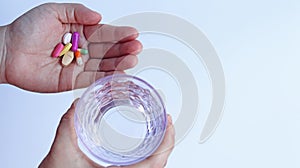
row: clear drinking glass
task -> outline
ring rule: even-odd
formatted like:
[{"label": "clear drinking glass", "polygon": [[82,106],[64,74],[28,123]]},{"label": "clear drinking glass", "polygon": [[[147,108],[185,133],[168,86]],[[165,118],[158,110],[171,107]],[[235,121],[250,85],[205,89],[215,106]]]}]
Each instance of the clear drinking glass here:
[{"label": "clear drinking glass", "polygon": [[159,146],[164,136],[167,122],[166,117],[165,107],[160,96],[153,87],[143,80],[134,76],[117,74],[102,78],[90,86],[84,93],[77,104],[75,112],[75,127],[78,138],[78,143],[81,150],[90,158],[97,163],[103,166],[117,165],[118,166],[130,165],[143,160],[152,154]]}]

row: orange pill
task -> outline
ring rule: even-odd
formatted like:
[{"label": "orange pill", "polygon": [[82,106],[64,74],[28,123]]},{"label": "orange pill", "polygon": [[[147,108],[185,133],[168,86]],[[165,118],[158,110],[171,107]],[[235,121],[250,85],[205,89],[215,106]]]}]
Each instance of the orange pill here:
[{"label": "orange pill", "polygon": [[83,65],[83,61],[81,56],[81,52],[78,50],[76,50],[74,54],[76,58],[76,61],[79,66],[82,66]]},{"label": "orange pill", "polygon": [[78,50],[76,50],[74,54],[76,58],[82,57],[81,56],[81,52]]}]

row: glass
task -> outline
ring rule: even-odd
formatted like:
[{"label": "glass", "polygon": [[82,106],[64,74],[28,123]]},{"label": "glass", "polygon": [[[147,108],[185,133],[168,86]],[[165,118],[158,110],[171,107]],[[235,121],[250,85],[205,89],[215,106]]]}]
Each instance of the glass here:
[{"label": "glass", "polygon": [[77,104],[75,112],[75,127],[78,138],[78,143],[81,150],[90,158],[97,163],[103,166],[108,166],[112,165],[121,166],[130,165],[142,161],[153,153],[159,146],[164,136],[167,122],[166,117],[165,107],[160,96],[153,87],[143,80],[134,76],[117,74],[102,78],[97,81],[88,88],[84,93]]}]

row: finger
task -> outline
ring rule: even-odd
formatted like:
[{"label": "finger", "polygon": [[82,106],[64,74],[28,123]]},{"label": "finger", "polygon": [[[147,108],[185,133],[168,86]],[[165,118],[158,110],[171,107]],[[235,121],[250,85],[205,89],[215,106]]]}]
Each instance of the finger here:
[{"label": "finger", "polygon": [[165,151],[169,151],[170,149],[172,150],[174,146],[175,135],[175,131],[172,121],[171,115],[168,114],[167,117],[167,126],[165,136],[163,141],[160,146],[155,152],[152,156],[158,155],[165,152]]},{"label": "finger", "polygon": [[135,28],[131,27],[121,26],[123,27],[117,26],[108,25],[104,24],[99,25],[85,26],[84,31],[85,36],[88,41],[91,42],[124,42],[136,39],[138,36],[138,32]]},{"label": "finger", "polygon": [[98,13],[88,8],[81,4],[67,3],[51,3],[49,4],[45,4],[51,6],[53,10],[57,12],[57,18],[63,23],[76,23],[86,25],[93,25],[99,23],[101,19],[101,15]]},{"label": "finger", "polygon": [[135,40],[131,41],[130,41],[122,43],[90,43],[88,47],[89,51],[89,54],[90,58],[103,58],[116,57],[130,54],[135,55],[137,55],[142,49],[142,45],[139,41]]},{"label": "finger", "polygon": [[85,71],[85,72],[80,73],[77,77],[75,82],[74,89],[84,88],[87,87],[93,83],[97,80],[101,78],[109,75],[118,74],[124,74],[124,72],[122,71],[118,71],[102,72],[89,72]]},{"label": "finger", "polygon": [[160,146],[153,155],[148,158],[147,159],[149,165],[156,165],[153,167],[162,168],[166,166],[168,158],[172,151],[174,147],[175,141],[175,130],[173,125],[172,122],[171,116],[168,115],[168,124],[165,136]]},{"label": "finger", "polygon": [[100,59],[89,59],[85,67],[85,71],[112,71],[117,70],[115,71],[125,70],[134,67],[137,63],[137,56],[133,55],[127,55],[125,56],[118,57],[114,58]]},{"label": "finger", "polygon": [[161,168],[165,167],[168,158],[172,151],[174,147],[175,141],[175,130],[173,125],[172,122],[171,116],[168,115],[168,123],[167,128],[164,139],[163,140],[161,144],[154,154],[145,160],[139,163],[129,167],[127,168],[150,168],[154,167],[157,168]]},{"label": "finger", "polygon": [[74,127],[74,115],[76,103],[78,102],[78,99],[76,99],[68,110],[62,117],[59,124],[56,134],[55,141],[56,147],[65,147],[63,148],[69,147],[69,149],[75,148],[73,147],[77,145],[76,137],[76,133]]},{"label": "finger", "polygon": [[103,167],[99,166],[82,153],[79,148],[77,143],[77,139],[76,132],[74,126],[74,119],[75,107],[77,103],[78,99],[73,102],[73,103],[67,112],[62,117],[56,133],[56,136],[53,144],[49,153],[46,157],[41,164],[43,166],[39,166],[41,167],[45,166],[46,167],[82,167]]},{"label": "finger", "polygon": [[[76,142],[76,136],[75,131],[73,127],[74,123],[73,119],[75,108],[76,100],[71,106],[68,111],[64,114],[57,129],[55,138],[50,151],[47,155],[43,160],[39,167],[49,167],[50,164],[53,167],[62,167],[62,165],[69,165],[67,164],[69,160],[72,160],[71,154],[69,153],[73,153],[77,151],[76,146],[77,146]],[[65,156],[64,157],[63,161],[59,161],[57,164],[57,158],[61,155]]]}]

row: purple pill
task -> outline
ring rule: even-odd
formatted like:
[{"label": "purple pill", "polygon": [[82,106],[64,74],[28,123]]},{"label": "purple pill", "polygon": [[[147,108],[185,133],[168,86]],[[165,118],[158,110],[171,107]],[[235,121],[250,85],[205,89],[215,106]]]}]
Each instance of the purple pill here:
[{"label": "purple pill", "polygon": [[72,35],[72,49],[71,50],[75,52],[78,48],[79,38],[79,33],[78,32],[74,32]]}]

